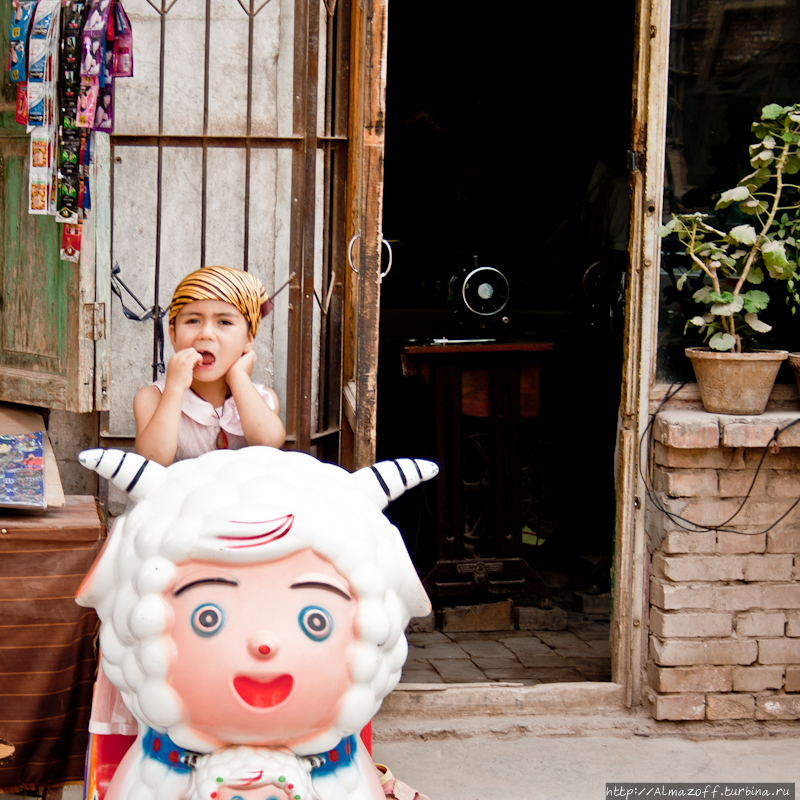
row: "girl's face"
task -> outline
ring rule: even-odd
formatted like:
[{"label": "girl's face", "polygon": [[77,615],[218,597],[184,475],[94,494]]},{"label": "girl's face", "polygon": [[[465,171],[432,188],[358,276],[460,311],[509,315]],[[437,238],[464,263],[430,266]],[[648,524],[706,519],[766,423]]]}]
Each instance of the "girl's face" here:
[{"label": "girl's face", "polygon": [[217,300],[202,300],[192,302],[183,307],[169,329],[171,341],[176,352],[192,347],[203,356],[203,362],[194,368],[193,377],[201,382],[212,382],[224,377],[235,362],[245,353],[252,349],[254,339],[246,319],[233,305]]},{"label": "girl's face", "polygon": [[239,567],[194,561],[179,568],[174,587],[166,599],[175,614],[171,636],[176,650],[167,680],[183,701],[186,725],[215,742],[271,746],[303,742],[327,730],[337,718],[343,696],[351,684],[348,651],[356,640],[354,631],[357,603],[347,582],[332,565],[308,549],[274,562]]}]

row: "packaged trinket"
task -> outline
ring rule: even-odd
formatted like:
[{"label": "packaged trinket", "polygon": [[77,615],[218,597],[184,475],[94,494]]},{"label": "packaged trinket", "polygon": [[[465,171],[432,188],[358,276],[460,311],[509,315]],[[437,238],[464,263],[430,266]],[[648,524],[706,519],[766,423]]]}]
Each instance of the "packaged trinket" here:
[{"label": "packaged trinket", "polygon": [[84,128],[91,127],[94,121],[99,84],[97,77],[83,76],[81,82],[78,94],[76,126],[80,128]]},{"label": "packaged trinket", "polygon": [[78,223],[64,225],[62,229],[62,237],[60,258],[63,260],[75,263],[79,263],[82,233],[82,225],[79,221]]},{"label": "packaged trinket", "polygon": [[28,35],[36,4],[36,0],[22,0],[16,4],[10,28],[10,41],[9,72],[11,81],[17,83],[27,81],[26,56],[26,46]]}]

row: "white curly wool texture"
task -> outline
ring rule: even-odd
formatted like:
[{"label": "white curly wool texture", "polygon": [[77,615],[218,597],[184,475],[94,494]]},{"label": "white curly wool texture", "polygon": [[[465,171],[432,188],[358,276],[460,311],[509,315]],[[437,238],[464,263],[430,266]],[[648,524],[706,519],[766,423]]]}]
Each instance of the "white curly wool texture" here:
[{"label": "white curly wool texture", "polygon": [[[329,562],[348,580],[358,603],[355,644],[349,654],[352,685],[341,702],[339,715],[332,727],[312,740],[290,746],[298,756],[313,755],[333,748],[343,737],[359,732],[379,709],[382,699],[396,687],[408,651],[404,631],[411,617],[429,613],[430,605],[400,535],[381,512],[388,495],[363,488],[371,485],[367,469],[353,475],[334,465],[325,464],[305,454],[252,446],[238,451],[217,451],[164,468],[148,464],[142,473],[148,491],[137,490],[134,502],[118,520],[103,554],[82,588],[78,603],[96,608],[102,623],[100,636],[104,672],[137,718],[185,748],[205,753],[237,742],[210,742],[195,735],[182,718],[182,704],[165,680],[174,648],[169,637],[171,610],[163,598],[173,585],[176,567],[193,559],[235,564],[262,563],[310,549]],[[279,519],[287,515],[295,517],[289,533],[262,548],[229,549],[215,537],[231,534],[231,519],[241,523]],[[400,465],[389,461],[386,470],[394,471],[390,493],[395,497]],[[435,475],[435,464],[418,481]],[[109,450],[104,468],[113,458]]]}]

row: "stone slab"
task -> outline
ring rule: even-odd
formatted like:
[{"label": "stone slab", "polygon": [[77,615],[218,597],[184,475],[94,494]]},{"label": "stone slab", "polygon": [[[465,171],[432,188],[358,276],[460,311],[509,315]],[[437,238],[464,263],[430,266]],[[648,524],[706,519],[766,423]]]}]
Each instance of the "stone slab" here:
[{"label": "stone slab", "polygon": [[457,643],[451,642],[436,642],[429,645],[409,645],[408,658],[416,660],[429,660],[433,658],[440,659],[463,659],[468,657],[466,653]]},{"label": "stone slab", "polygon": [[470,657],[497,658],[513,658],[513,652],[508,649],[500,642],[492,641],[463,641],[458,644]]},{"label": "stone slab", "polygon": [[413,618],[410,622],[407,628],[407,633],[423,633],[435,631],[435,614],[433,610],[426,616],[424,617]]},{"label": "stone slab", "polygon": [[431,659],[430,663],[441,676],[446,683],[468,683],[485,681],[487,678],[481,670],[469,659],[460,659],[446,658],[444,659]]},{"label": "stone slab", "polygon": [[437,617],[440,621],[439,627],[443,632],[460,631],[494,631],[513,630],[513,603],[510,599],[503,602],[445,608],[437,611]]},{"label": "stone slab", "polygon": [[564,609],[557,607],[550,609],[543,609],[535,607],[520,607],[514,610],[517,628],[521,630],[534,631],[538,630],[553,631],[567,630],[568,625],[567,614]]}]

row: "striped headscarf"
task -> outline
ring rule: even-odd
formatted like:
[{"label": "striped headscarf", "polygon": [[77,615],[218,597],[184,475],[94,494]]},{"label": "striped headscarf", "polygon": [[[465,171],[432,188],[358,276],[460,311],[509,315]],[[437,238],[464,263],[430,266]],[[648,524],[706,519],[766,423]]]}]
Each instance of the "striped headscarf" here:
[{"label": "striped headscarf", "polygon": [[261,319],[272,309],[273,305],[259,279],[249,273],[242,270],[221,266],[206,266],[188,275],[180,282],[175,291],[169,309],[169,323],[174,324],[177,315],[183,307],[192,302],[202,300],[219,300],[232,305],[242,313],[249,325],[251,333],[255,336]]}]

